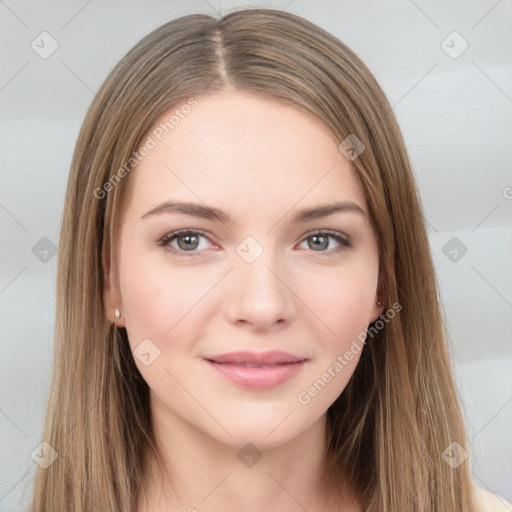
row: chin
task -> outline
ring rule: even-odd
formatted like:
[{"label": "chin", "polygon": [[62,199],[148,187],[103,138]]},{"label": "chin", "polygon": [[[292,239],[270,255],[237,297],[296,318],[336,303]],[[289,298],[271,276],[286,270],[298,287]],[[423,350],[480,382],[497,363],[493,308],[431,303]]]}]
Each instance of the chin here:
[{"label": "chin", "polygon": [[226,422],[224,425],[233,437],[227,435],[223,437],[223,442],[236,448],[239,448],[249,442],[253,444],[261,450],[274,448],[285,444],[291,441],[307,429],[307,425],[297,425],[297,417],[291,418],[298,413],[295,411],[290,414],[291,410],[287,413],[278,416],[270,415],[266,418],[250,416],[246,416],[243,421]]},{"label": "chin", "polygon": [[277,448],[284,445],[290,441],[295,437],[294,433],[288,431],[280,435],[273,435],[267,436],[267,433],[251,430],[240,430],[238,431],[230,431],[233,437],[227,436],[223,436],[223,438],[218,440],[224,444],[231,447],[238,452],[240,450],[246,448],[250,445],[261,451]]}]

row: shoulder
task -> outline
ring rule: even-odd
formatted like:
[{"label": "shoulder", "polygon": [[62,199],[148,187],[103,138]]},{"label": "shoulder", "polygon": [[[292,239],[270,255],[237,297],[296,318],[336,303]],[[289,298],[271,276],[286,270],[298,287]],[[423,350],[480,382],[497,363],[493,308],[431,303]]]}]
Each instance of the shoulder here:
[{"label": "shoulder", "polygon": [[473,494],[476,506],[476,512],[512,512],[512,505],[502,497],[486,490],[473,483]]}]

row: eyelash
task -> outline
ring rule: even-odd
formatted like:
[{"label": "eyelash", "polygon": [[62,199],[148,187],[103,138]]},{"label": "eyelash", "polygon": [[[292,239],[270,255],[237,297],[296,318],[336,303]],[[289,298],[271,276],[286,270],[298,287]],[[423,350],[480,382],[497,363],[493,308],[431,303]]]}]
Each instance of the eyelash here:
[{"label": "eyelash", "polygon": [[[169,233],[159,240],[158,245],[163,247],[165,251],[167,251],[173,254],[184,255],[189,257],[198,256],[199,252],[197,249],[193,251],[186,251],[180,250],[170,247],[169,243],[182,236],[191,235],[198,235],[202,236],[210,241],[207,235],[200,230],[192,229],[182,229]],[[314,236],[327,236],[336,240],[340,245],[333,249],[322,251],[314,251],[329,257],[334,256],[346,249],[351,248],[353,244],[350,238],[341,235],[335,232],[318,230],[305,236],[300,243]]]}]

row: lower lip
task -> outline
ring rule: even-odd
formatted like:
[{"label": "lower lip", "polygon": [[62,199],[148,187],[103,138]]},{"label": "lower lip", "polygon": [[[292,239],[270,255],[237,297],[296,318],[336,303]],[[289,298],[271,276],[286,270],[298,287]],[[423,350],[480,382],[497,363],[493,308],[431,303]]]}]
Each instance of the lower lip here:
[{"label": "lower lip", "polygon": [[304,361],[293,363],[287,363],[274,366],[248,368],[231,364],[223,364],[207,360],[206,362],[216,371],[234,383],[249,389],[258,390],[264,390],[273,388],[281,384],[290,379],[299,373],[303,367]]}]

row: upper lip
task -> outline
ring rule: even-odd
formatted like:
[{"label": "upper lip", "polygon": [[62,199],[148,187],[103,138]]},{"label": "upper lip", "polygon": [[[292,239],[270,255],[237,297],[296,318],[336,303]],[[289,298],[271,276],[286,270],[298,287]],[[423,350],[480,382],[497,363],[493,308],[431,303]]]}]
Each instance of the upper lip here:
[{"label": "upper lip", "polygon": [[205,359],[219,363],[245,363],[262,365],[291,363],[304,361],[306,358],[289,353],[277,350],[262,352],[240,351],[205,357]]}]

